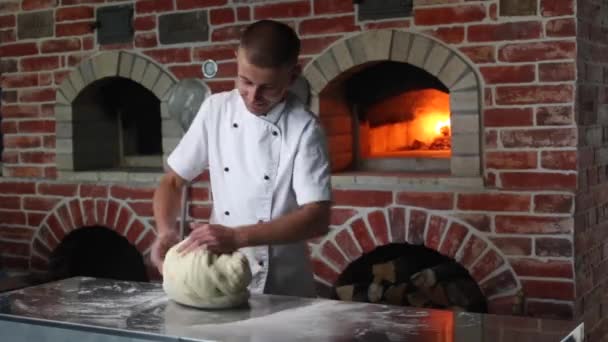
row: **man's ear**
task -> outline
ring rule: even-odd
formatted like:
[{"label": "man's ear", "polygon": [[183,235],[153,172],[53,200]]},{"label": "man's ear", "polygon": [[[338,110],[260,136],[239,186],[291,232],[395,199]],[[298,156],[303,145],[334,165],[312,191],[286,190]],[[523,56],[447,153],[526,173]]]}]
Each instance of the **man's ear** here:
[{"label": "man's ear", "polygon": [[296,80],[302,73],[302,67],[300,64],[296,64],[293,68],[291,73],[290,84],[293,84]]}]

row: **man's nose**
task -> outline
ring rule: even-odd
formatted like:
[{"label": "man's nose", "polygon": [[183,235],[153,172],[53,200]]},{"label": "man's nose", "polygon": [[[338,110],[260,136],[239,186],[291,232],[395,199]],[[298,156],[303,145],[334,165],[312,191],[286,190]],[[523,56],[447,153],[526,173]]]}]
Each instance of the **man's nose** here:
[{"label": "man's nose", "polygon": [[259,100],[261,97],[261,91],[260,87],[256,86],[255,86],[253,87],[252,87],[249,93],[251,102],[252,101]]}]

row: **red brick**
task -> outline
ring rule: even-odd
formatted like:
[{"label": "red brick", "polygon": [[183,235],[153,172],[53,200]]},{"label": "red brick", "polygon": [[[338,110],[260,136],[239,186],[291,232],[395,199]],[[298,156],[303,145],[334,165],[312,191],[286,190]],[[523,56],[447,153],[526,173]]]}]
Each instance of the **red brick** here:
[{"label": "red brick", "polygon": [[317,259],[312,259],[313,271],[314,274],[326,282],[330,284],[334,284],[337,280],[339,276],[339,274],[327,265],[322,261]]},{"label": "red brick", "polygon": [[545,82],[553,82],[574,80],[576,76],[576,71],[574,63],[544,63],[539,65],[539,77],[540,81]]},{"label": "red brick", "polygon": [[240,21],[247,21],[251,20],[251,11],[249,7],[247,6],[243,6],[245,7],[239,7],[236,9],[237,15],[237,20]]},{"label": "red brick", "polygon": [[[3,133],[6,134],[14,134],[18,132],[17,127],[17,122],[13,121],[7,121],[5,118],[4,120],[0,122],[0,127]],[[5,141],[7,139],[6,135],[5,137]]]},{"label": "red brick", "polygon": [[331,213],[330,225],[338,226],[343,224],[353,217],[358,214],[358,211],[353,209],[337,208],[332,208]]},{"label": "red brick", "polygon": [[99,224],[105,224],[105,220],[107,209],[107,202],[108,201],[99,199],[95,201],[96,212],[96,216]]},{"label": "red brick", "polygon": [[488,148],[497,148],[498,144],[498,135],[497,131],[493,130],[489,130],[485,132],[485,147]]},{"label": "red brick", "polygon": [[434,192],[417,192],[406,191],[402,192],[397,192],[396,203],[399,204],[414,206],[440,210],[449,210],[453,208],[454,200],[454,193]]},{"label": "red brick", "polygon": [[535,65],[518,65],[516,66],[493,66],[481,67],[480,70],[487,84],[516,83],[534,82],[536,78]]},{"label": "red brick", "polygon": [[116,232],[124,236],[130,222],[133,216],[133,214],[127,208],[123,206],[120,210],[118,215],[117,220],[115,227]]},{"label": "red brick", "polygon": [[[518,314],[522,314],[521,307],[521,297],[517,295],[513,295],[511,296],[504,296],[493,298],[488,300],[488,312],[491,312],[495,314],[510,315]],[[510,316],[515,317],[516,316]]]},{"label": "red brick", "polygon": [[10,28],[15,26],[16,24],[16,19],[15,15],[11,15],[4,15],[0,16],[0,28]]},{"label": "red brick", "polygon": [[452,44],[456,44],[464,42],[465,32],[464,27],[441,27],[432,30],[424,31],[424,33],[431,35],[437,38],[445,43]]},{"label": "red brick", "polygon": [[476,262],[471,271],[471,275],[478,283],[485,278],[504,264],[504,259],[500,256],[493,250],[489,250]]},{"label": "red brick", "polygon": [[55,7],[57,5],[56,0],[22,0],[22,9],[27,11],[31,10],[35,10]]},{"label": "red brick", "polygon": [[507,105],[524,104],[555,103],[565,103],[572,102],[574,98],[574,90],[573,86],[569,84],[563,85],[542,85],[520,86],[505,86],[496,88],[496,100],[497,104]]},{"label": "red brick", "polygon": [[5,164],[17,164],[19,161],[18,152],[16,151],[3,151],[1,157],[2,162]]},{"label": "red brick", "polygon": [[150,15],[146,16],[141,16],[134,18],[133,22],[133,26],[135,31],[147,31],[156,28],[156,16],[154,15]]},{"label": "red brick", "polygon": [[321,248],[321,255],[327,260],[339,269],[341,270],[345,269],[347,265],[347,261],[341,253],[333,242],[328,239]]},{"label": "red brick", "polygon": [[221,62],[223,63],[218,63],[218,71],[216,75],[216,77],[221,78],[236,78],[237,74],[237,67],[236,62]]},{"label": "red brick", "polygon": [[379,191],[357,190],[340,190],[334,189],[332,192],[332,196],[334,200],[334,205],[362,207],[384,207],[392,203],[393,192],[387,191]]},{"label": "red brick", "polygon": [[135,3],[135,13],[138,14],[147,13],[162,12],[166,12],[174,10],[173,0],[140,0]]},{"label": "red brick", "polygon": [[536,238],[535,245],[535,249],[536,255],[544,257],[570,257],[573,255],[573,251],[572,242],[569,240],[561,238]]},{"label": "red brick", "polygon": [[14,75],[3,75],[2,80],[2,86],[5,88],[14,88],[29,87],[38,86],[38,74],[16,74]]},{"label": "red brick", "polygon": [[376,245],[373,239],[370,234],[366,223],[362,219],[358,219],[351,224],[351,229],[355,238],[359,244],[364,253],[370,252],[375,249]]},{"label": "red brick", "polygon": [[56,24],[55,29],[55,33],[56,37],[72,36],[76,36],[85,35],[93,32],[93,22],[73,22],[75,23]]},{"label": "red brick", "polygon": [[429,8],[416,8],[414,14],[415,24],[420,26],[429,25],[437,25],[457,23],[462,23],[480,21],[486,17],[486,10],[484,5],[465,5],[459,4],[458,6]]},{"label": "red brick", "polygon": [[107,211],[104,222],[108,227],[109,228],[113,230],[116,228],[115,224],[117,215],[120,208],[120,206],[117,202],[113,200],[109,200],[107,206]]},{"label": "red brick", "polygon": [[304,20],[299,24],[299,31],[300,35],[327,34],[349,32],[359,31],[360,29],[355,23],[355,17],[351,14],[346,16],[323,18],[316,18]]},{"label": "red brick", "polygon": [[55,13],[55,18],[56,22],[75,20],[90,19],[94,18],[94,8],[90,6],[78,6],[76,7],[70,7],[58,8]]},{"label": "red brick", "polygon": [[546,17],[553,16],[557,16],[570,15],[574,14],[574,0],[541,0],[541,14]]},{"label": "red brick", "polygon": [[527,22],[510,22],[498,24],[490,24],[472,25],[468,27],[467,38],[469,42],[491,42],[505,40],[523,40],[541,38],[543,29],[540,21],[529,21]]},{"label": "red brick", "polygon": [[239,40],[243,31],[247,28],[248,24],[238,24],[236,25],[228,26],[217,28],[212,31],[211,38],[212,42],[225,41]]},{"label": "red brick", "polygon": [[209,11],[210,23],[213,25],[220,25],[235,22],[235,13],[233,8],[220,8],[218,9],[213,9]]},{"label": "red brick", "polygon": [[0,250],[2,250],[3,254],[8,254],[18,256],[28,256],[29,254],[29,245],[28,243],[20,242],[14,242],[4,241],[0,240]]},{"label": "red brick", "polygon": [[[486,297],[492,297],[500,294],[509,293],[513,292],[518,286],[513,274],[510,270],[504,270],[497,275],[490,278],[481,285],[481,289],[483,293]],[[507,339],[508,341],[512,341],[512,339]]]},{"label": "red brick", "polygon": [[389,225],[391,232],[392,242],[398,243],[399,242],[405,242],[406,223],[405,222],[405,209],[397,207],[390,207],[389,210]]},{"label": "red brick", "polygon": [[431,249],[435,250],[439,250],[439,245],[443,236],[447,223],[447,219],[444,217],[433,215],[429,220],[426,238],[425,242],[425,246]]},{"label": "red brick", "polygon": [[498,7],[496,3],[491,3],[489,9],[489,17],[494,21],[496,21],[498,18]]},{"label": "red brick", "polygon": [[471,235],[464,246],[462,256],[460,261],[462,265],[469,269],[477,259],[486,249],[488,245],[485,241],[475,235]]},{"label": "red brick", "polygon": [[528,126],[533,126],[533,108],[492,108],[484,110],[484,126],[489,127]]},{"label": "red brick", "polygon": [[42,86],[47,86],[52,84],[53,82],[53,74],[51,73],[41,73],[37,76],[39,76],[39,85]]},{"label": "red brick", "polygon": [[18,12],[20,4],[20,1],[16,1],[14,0],[12,1],[7,1],[0,3],[0,13],[14,13]]},{"label": "red brick", "polygon": [[212,93],[215,93],[232,90],[235,86],[234,81],[211,80],[205,82],[209,88],[210,88]]},{"label": "red brick", "polygon": [[484,105],[489,106],[495,105],[494,104],[493,93],[493,89],[491,88],[487,88],[485,89],[484,90]]},{"label": "red brick", "polygon": [[368,221],[371,227],[372,232],[375,238],[379,245],[384,245],[389,243],[389,236],[387,224],[386,217],[383,211],[378,210],[368,214]]},{"label": "red brick", "polygon": [[14,29],[9,29],[7,30],[0,30],[0,43],[4,44],[8,43],[12,43],[17,41],[16,33]]},{"label": "red brick", "polygon": [[532,317],[536,317],[541,318],[559,320],[571,320],[574,316],[574,311],[571,303],[559,303],[547,301],[538,301],[527,299],[526,302],[526,314]]},{"label": "red brick", "polygon": [[571,261],[553,260],[543,260],[527,258],[516,258],[509,261],[517,275],[522,276],[557,278],[573,278],[573,266]]},{"label": "red brick", "polygon": [[254,7],[254,19],[258,20],[265,19],[287,18],[302,17],[310,15],[311,11],[310,1],[306,0],[304,1],[299,1],[283,3],[273,3]]},{"label": "red brick", "polygon": [[576,170],[577,158],[577,151],[541,151],[541,167],[546,169],[561,170]]},{"label": "red brick", "polygon": [[95,42],[93,38],[93,37],[88,36],[90,37],[83,37],[82,40],[82,44],[83,50],[92,50],[95,46]]},{"label": "red brick", "polygon": [[570,282],[531,280],[521,280],[523,292],[527,297],[551,299],[568,300],[574,299],[574,284]]},{"label": "red brick", "polygon": [[318,15],[321,14],[330,14],[337,13],[354,12],[354,3],[350,0],[313,0],[314,14]]},{"label": "red brick", "polygon": [[454,215],[474,228],[481,232],[490,232],[491,219],[489,215],[483,214],[464,214],[459,214]]},{"label": "red brick", "polygon": [[[130,202],[128,203],[131,208],[135,213],[136,215],[146,217],[153,217],[153,213],[152,202],[146,202],[148,201],[144,202]],[[210,209],[208,206],[206,210],[207,214],[203,217],[208,218],[210,214]],[[191,210],[194,209],[191,206]]]},{"label": "red brick", "polygon": [[[26,270],[30,267],[28,258],[15,256],[3,255],[3,268],[7,270],[13,269],[21,271]],[[32,257],[32,266],[36,265]],[[1,4],[0,4],[1,7],[3,5]]]},{"label": "red brick", "polygon": [[58,171],[56,167],[54,166],[48,166],[43,168],[44,170],[44,178],[49,179],[57,179],[58,177]]},{"label": "red brick", "polygon": [[53,163],[55,160],[55,152],[21,152],[20,155],[20,159],[22,163],[35,164],[44,164]]},{"label": "red brick", "polygon": [[52,233],[50,229],[45,225],[46,226],[41,227],[38,232],[38,238],[49,247],[53,249],[60,243]]},{"label": "red brick", "polygon": [[[204,78],[201,67],[198,65],[181,65],[179,66],[175,66],[169,67],[169,69],[173,75],[179,79],[192,78],[196,78],[200,79]],[[209,83],[206,84],[209,85]]]},{"label": "red brick", "polygon": [[60,202],[61,198],[51,197],[25,197],[23,203],[23,209],[27,210],[42,211],[50,211]]},{"label": "red brick", "polygon": [[153,230],[149,229],[139,241],[137,242],[136,247],[141,254],[148,254],[145,252],[149,249],[156,238],[156,234]]},{"label": "red brick", "polygon": [[576,189],[577,183],[577,179],[576,174],[546,173],[542,172],[502,172],[500,176],[502,187],[506,189],[544,190],[572,190]]},{"label": "red brick", "polygon": [[58,240],[62,240],[65,235],[67,230],[64,226],[63,222],[60,220],[56,214],[52,214],[47,218],[47,223],[54,235]]},{"label": "red brick", "polygon": [[226,5],[228,1],[226,0],[177,0],[177,9],[186,9],[203,8],[217,6],[221,6]]},{"label": "red brick", "polygon": [[489,45],[483,46],[465,46],[459,48],[461,52],[468,56],[471,61],[478,64],[485,63],[494,63],[496,60],[496,50],[495,46]]},{"label": "red brick", "polygon": [[78,38],[66,38],[62,39],[57,39],[49,40],[41,42],[41,52],[44,53],[69,52],[67,51],[77,51],[81,49],[81,40]]},{"label": "red brick", "polygon": [[562,19],[555,19],[549,20],[546,24],[546,35],[549,37],[572,37],[576,36],[576,23],[574,18],[566,18]]},{"label": "red brick", "polygon": [[70,215],[69,210],[66,204],[62,204],[56,211],[58,217],[61,221],[66,229],[66,231],[70,231],[74,229],[76,227],[75,226]]},{"label": "red brick", "polygon": [[340,35],[336,36],[325,36],[321,37],[305,38],[301,40],[301,55],[315,55],[321,52],[327,48],[333,43],[342,37]]},{"label": "red brick", "polygon": [[39,183],[37,189],[37,193],[43,195],[71,196],[75,196],[77,192],[77,185],[60,184],[48,183]]},{"label": "red brick", "polygon": [[576,57],[576,46],[574,42],[568,41],[552,41],[550,42],[541,42],[525,43],[509,44],[505,45],[499,49],[499,60],[507,62],[520,62],[565,59],[572,59]]},{"label": "red brick", "polygon": [[572,209],[574,200],[573,196],[569,195],[559,194],[538,194],[534,196],[534,211],[541,213],[570,213]]},{"label": "red brick", "polygon": [[144,225],[138,220],[134,220],[128,228],[126,237],[128,241],[132,243],[133,244],[135,244],[139,237],[141,236],[145,229]]},{"label": "red brick", "polygon": [[9,177],[13,177],[38,178],[44,178],[44,169],[40,167],[22,166],[7,166],[7,168],[5,176]]},{"label": "red brick", "polygon": [[0,209],[21,209],[21,198],[17,196],[0,196]]},{"label": "red brick", "polygon": [[27,241],[31,241],[36,232],[34,228],[27,228],[14,226],[2,225],[0,229],[0,239],[17,240]]},{"label": "red brick", "polygon": [[41,146],[41,140],[39,136],[5,136],[4,139],[4,147],[9,148],[33,148]]},{"label": "red brick", "polygon": [[426,211],[412,209],[409,213],[409,220],[407,228],[407,242],[414,244],[422,245],[424,242],[424,236],[427,220],[427,215]]},{"label": "red brick", "polygon": [[498,247],[505,255],[524,256],[531,255],[532,251],[532,238],[516,237],[496,237],[491,239],[492,243]]},{"label": "red brick", "polygon": [[122,186],[120,185],[110,186],[110,195],[115,198],[122,199],[132,200],[145,199],[152,199],[155,189],[153,188],[141,188]]},{"label": "red brick", "polygon": [[508,194],[494,193],[481,193],[477,194],[471,193],[463,193],[458,194],[457,203],[457,208],[463,210],[490,211],[529,211],[531,200],[529,195]]},{"label": "red brick", "polygon": [[2,115],[4,119],[9,118],[31,118],[40,116],[39,110],[39,106],[35,105],[2,105]]},{"label": "red brick", "polygon": [[164,64],[190,62],[190,48],[168,48],[166,49],[148,50],[144,53],[149,56],[158,62]]},{"label": "red brick", "polygon": [[368,22],[364,24],[364,30],[370,30],[393,29],[399,29],[410,28],[411,24],[410,20],[399,19],[399,20],[382,21],[378,22],[374,21],[375,22]]},{"label": "red brick", "polygon": [[467,228],[459,223],[453,222],[448,230],[439,250],[439,252],[443,254],[452,258],[454,257],[462,244],[468,232]]},{"label": "red brick", "polygon": [[567,217],[556,217],[534,216],[508,216],[498,215],[495,219],[495,229],[496,233],[517,234],[566,234],[572,232],[573,226],[572,218]]},{"label": "red brick", "polygon": [[354,261],[362,255],[362,253],[355,242],[355,241],[348,231],[348,230],[344,229],[338,233],[335,237],[335,241],[339,248],[350,261]]},{"label": "red brick", "polygon": [[3,195],[10,194],[20,194],[18,195],[27,194],[31,194],[35,193],[35,183],[26,182],[22,182],[2,181],[0,178],[0,191]]},{"label": "red brick", "polygon": [[95,203],[93,199],[84,199],[86,200],[82,200],[82,206],[84,218],[84,225],[87,226],[92,226],[97,224],[96,211],[95,207]]},{"label": "red brick", "polygon": [[487,152],[485,160],[487,168],[500,169],[533,169],[537,168],[537,152],[533,151],[510,152],[504,152]]},{"label": "red brick", "polygon": [[69,74],[69,71],[58,71],[54,73],[54,79],[55,79],[54,83],[58,85],[60,85],[63,81]]},{"label": "red brick", "polygon": [[81,205],[80,207],[80,202],[78,199],[74,199],[69,202],[69,204],[70,214],[76,228],[82,228],[84,225],[83,215]]},{"label": "red brick", "polygon": [[504,147],[508,148],[529,147],[537,148],[544,147],[572,147],[576,146],[576,130],[572,128],[545,128],[547,129],[524,130],[502,130],[500,137]]},{"label": "red brick", "polygon": [[55,121],[45,120],[31,120],[29,121],[23,121],[19,122],[18,127],[20,133],[55,133]]},{"label": "red brick", "polygon": [[[203,220],[207,220],[209,219],[211,215],[212,209],[210,205],[193,205],[191,204],[189,208],[189,215],[194,219]],[[146,203],[149,207],[151,205],[147,203]]]},{"label": "red brick", "polygon": [[145,32],[143,33],[136,33],[134,39],[134,46],[136,47],[143,48],[147,48],[154,47],[158,46],[158,42],[156,32]]},{"label": "red brick", "polygon": [[4,44],[0,46],[0,57],[6,58],[4,57],[16,56],[20,57],[22,56],[38,54],[38,48],[36,43],[17,43],[15,44]]},{"label": "red brick", "polygon": [[81,184],[80,186],[80,190],[79,194],[81,198],[91,197],[96,198],[104,198],[108,196],[108,187],[103,185],[85,184]]},{"label": "red brick", "polygon": [[37,89],[32,89],[24,90],[20,91],[19,100],[21,102],[47,102],[54,101],[56,96],[56,90],[53,88],[39,88]]}]

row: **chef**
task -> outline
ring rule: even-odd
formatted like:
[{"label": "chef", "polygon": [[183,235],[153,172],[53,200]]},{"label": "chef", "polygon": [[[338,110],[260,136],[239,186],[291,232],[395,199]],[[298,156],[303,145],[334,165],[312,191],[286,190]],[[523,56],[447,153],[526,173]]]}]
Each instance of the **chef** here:
[{"label": "chef", "polygon": [[247,256],[253,275],[250,290],[255,293],[266,293],[309,297],[315,294],[311,265],[305,240],[323,235],[328,231],[331,199],[330,170],[325,136],[317,119],[288,89],[302,71],[298,61],[300,41],[295,32],[287,25],[269,20],[252,23],[243,33],[236,53],[237,65],[236,89],[211,95],[202,105],[189,129],[167,159],[168,169],[155,192],[153,205],[158,234],[151,253],[152,261],[161,273],[165,252],[178,241],[176,223],[180,207],[180,194],[187,183],[209,168],[213,202],[213,208],[209,224],[194,224],[187,241],[180,251],[185,254],[199,247],[218,253],[240,250]]}]

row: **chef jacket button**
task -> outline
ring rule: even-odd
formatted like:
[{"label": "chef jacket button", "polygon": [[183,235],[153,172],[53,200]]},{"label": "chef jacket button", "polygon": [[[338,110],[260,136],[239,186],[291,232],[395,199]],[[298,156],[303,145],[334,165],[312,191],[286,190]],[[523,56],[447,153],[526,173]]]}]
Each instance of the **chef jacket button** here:
[{"label": "chef jacket button", "polygon": [[272,135],[275,136],[279,135],[278,134],[278,132],[276,131],[272,131]]},{"label": "chef jacket button", "polygon": [[263,267],[264,265],[264,261],[259,261],[258,264],[259,266]]},{"label": "chef jacket button", "polygon": [[224,214],[228,216],[229,214],[230,216],[230,212],[229,211],[225,211],[225,213]]},{"label": "chef jacket button", "polygon": [[233,127],[236,128],[238,127],[238,124],[237,123],[233,123]]},{"label": "chef jacket button", "polygon": [[225,172],[228,172],[229,170],[228,166],[227,168],[226,166],[224,169]]},{"label": "chef jacket button", "polygon": [[265,175],[264,178],[265,180],[269,180],[270,179],[268,175]]}]

